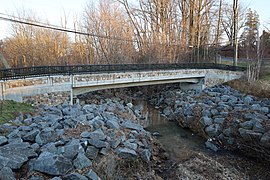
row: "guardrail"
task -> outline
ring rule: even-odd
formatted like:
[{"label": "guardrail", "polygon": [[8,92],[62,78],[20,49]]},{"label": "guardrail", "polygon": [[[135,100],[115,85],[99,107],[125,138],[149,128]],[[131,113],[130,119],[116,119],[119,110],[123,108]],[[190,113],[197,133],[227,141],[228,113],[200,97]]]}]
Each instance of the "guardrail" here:
[{"label": "guardrail", "polygon": [[86,73],[98,73],[102,72],[106,73],[115,72],[138,71],[166,70],[181,69],[217,69],[235,71],[245,71],[247,68],[242,67],[226,65],[222,64],[206,63],[186,63],[184,64],[118,64],[96,65],[85,65],[63,66],[44,66],[30,67],[18,68],[0,69],[0,80],[21,79],[31,77],[49,76],[56,75],[72,75]]}]

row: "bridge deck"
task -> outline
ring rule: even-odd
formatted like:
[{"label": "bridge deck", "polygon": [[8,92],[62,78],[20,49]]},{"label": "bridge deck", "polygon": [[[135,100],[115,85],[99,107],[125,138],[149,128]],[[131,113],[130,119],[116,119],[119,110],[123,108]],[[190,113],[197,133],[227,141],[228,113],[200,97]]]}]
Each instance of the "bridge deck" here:
[{"label": "bridge deck", "polygon": [[32,67],[22,68],[4,69],[0,70],[0,99],[2,100],[6,99],[19,101],[23,101],[23,98],[29,96],[54,92],[59,92],[70,91],[71,96],[70,98],[72,103],[73,96],[92,91],[103,89],[117,88],[149,85],[181,82],[181,87],[188,86],[193,88],[202,89],[207,86],[211,86],[225,82],[234,79],[240,78],[244,73],[245,68],[218,64],[206,64],[190,63],[188,64],[125,64],[103,65],[91,65],[69,66],[54,66]]},{"label": "bridge deck", "polygon": [[57,75],[73,75],[87,73],[98,73],[121,72],[143,71],[164,70],[168,70],[191,69],[215,69],[233,71],[245,71],[246,69],[242,67],[233,66],[221,64],[207,63],[179,63],[175,64],[118,64],[96,65],[86,65],[64,66],[44,66],[32,67],[18,68],[0,69],[0,80],[20,79],[32,77],[50,76]]}]

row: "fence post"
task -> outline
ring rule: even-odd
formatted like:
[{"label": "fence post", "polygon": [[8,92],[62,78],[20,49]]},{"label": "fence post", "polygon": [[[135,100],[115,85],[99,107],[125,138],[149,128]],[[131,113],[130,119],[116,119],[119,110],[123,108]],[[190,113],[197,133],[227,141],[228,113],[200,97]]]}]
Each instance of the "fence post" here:
[{"label": "fence post", "polygon": [[70,105],[73,105],[73,76],[71,73],[70,78],[71,87],[70,92]]}]

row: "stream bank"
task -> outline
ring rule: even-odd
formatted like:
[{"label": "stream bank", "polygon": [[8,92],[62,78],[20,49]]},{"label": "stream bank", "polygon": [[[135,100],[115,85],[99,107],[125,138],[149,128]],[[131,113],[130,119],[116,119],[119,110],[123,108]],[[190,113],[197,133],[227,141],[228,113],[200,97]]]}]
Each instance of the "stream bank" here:
[{"label": "stream bank", "polygon": [[[185,109],[185,106],[175,106],[175,102],[180,103],[180,102],[186,105],[195,101],[202,95],[197,92],[192,90],[188,91],[183,91],[176,85],[167,85],[165,86],[157,86],[133,88],[124,89],[113,91],[106,91],[99,94],[102,96],[112,94],[129,103],[133,103],[133,110],[138,117],[148,117],[148,121],[141,121],[142,125],[154,135],[158,135],[156,137],[164,150],[166,155],[168,156],[167,167],[159,167],[161,171],[160,177],[166,177],[166,173],[170,172],[170,176],[166,178],[178,177],[180,179],[184,178],[201,179],[214,179],[218,178],[225,179],[267,179],[269,176],[269,163],[257,158],[251,158],[248,156],[244,156],[241,152],[231,149],[225,148],[219,144],[217,145],[215,140],[211,141],[210,145],[206,143],[209,136],[203,136],[198,129],[192,129],[192,126],[189,127],[185,126],[179,127],[181,116],[175,112],[179,111],[179,109],[182,109],[183,115],[187,112],[193,111],[193,109]],[[213,151],[212,146],[218,146],[218,152]],[[213,87],[215,88],[206,90],[215,92],[219,87]],[[190,118],[184,118],[186,121],[192,119]],[[241,94],[241,97],[246,97],[246,95]],[[176,96],[181,97],[181,99],[177,99]],[[194,130],[191,133],[189,129]]]},{"label": "stream bank", "polygon": [[[71,106],[66,103],[51,106],[43,105],[42,100],[52,96],[67,100],[63,95],[45,95],[48,97],[38,97],[40,108],[40,114],[36,116],[25,115],[16,119],[22,123],[1,126],[0,130],[8,130],[9,132],[1,137],[0,150],[0,156],[12,160],[14,156],[19,157],[23,156],[23,160],[16,167],[5,164],[0,165],[0,170],[10,174],[15,173],[13,177],[29,179],[33,178],[46,179],[69,179],[73,177],[78,177],[90,179],[132,179],[267,179],[269,175],[269,164],[234,153],[224,150],[221,145],[217,152],[210,150],[204,145],[206,136],[200,137],[187,129],[196,126],[186,126],[183,130],[177,123],[183,126],[181,119],[190,120],[193,110],[188,104],[200,103],[200,95],[193,91],[187,92],[174,85],[166,85],[164,86],[157,86],[98,91],[80,96],[81,103]],[[50,155],[58,160],[54,163],[60,172],[47,172],[45,165],[51,163]],[[27,157],[16,151],[4,151],[8,148],[16,146],[23,146],[20,150],[33,152]],[[57,166],[57,162],[64,159],[68,162],[67,167],[72,168],[63,171],[62,167]],[[28,99],[35,104],[35,98]],[[183,110],[182,114],[177,114],[178,110]],[[44,100],[53,104],[52,100]],[[217,146],[216,141],[210,143]],[[189,115],[184,118],[180,115]],[[167,120],[178,120],[172,122]]]}]

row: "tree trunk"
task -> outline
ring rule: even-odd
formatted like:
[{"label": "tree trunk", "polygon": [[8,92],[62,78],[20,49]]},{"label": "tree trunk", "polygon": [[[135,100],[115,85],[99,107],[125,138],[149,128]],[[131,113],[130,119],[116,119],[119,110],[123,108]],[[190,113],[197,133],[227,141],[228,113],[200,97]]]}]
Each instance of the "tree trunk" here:
[{"label": "tree trunk", "polygon": [[237,66],[238,60],[238,40],[237,36],[238,32],[238,0],[233,0],[233,42],[234,52],[233,65],[236,66]]},{"label": "tree trunk", "polygon": [[197,46],[196,44],[197,52],[197,62],[201,61],[200,60],[200,47],[201,41],[200,43],[201,37],[201,18],[202,4],[202,0],[198,0],[199,2],[198,6],[197,19]]}]

